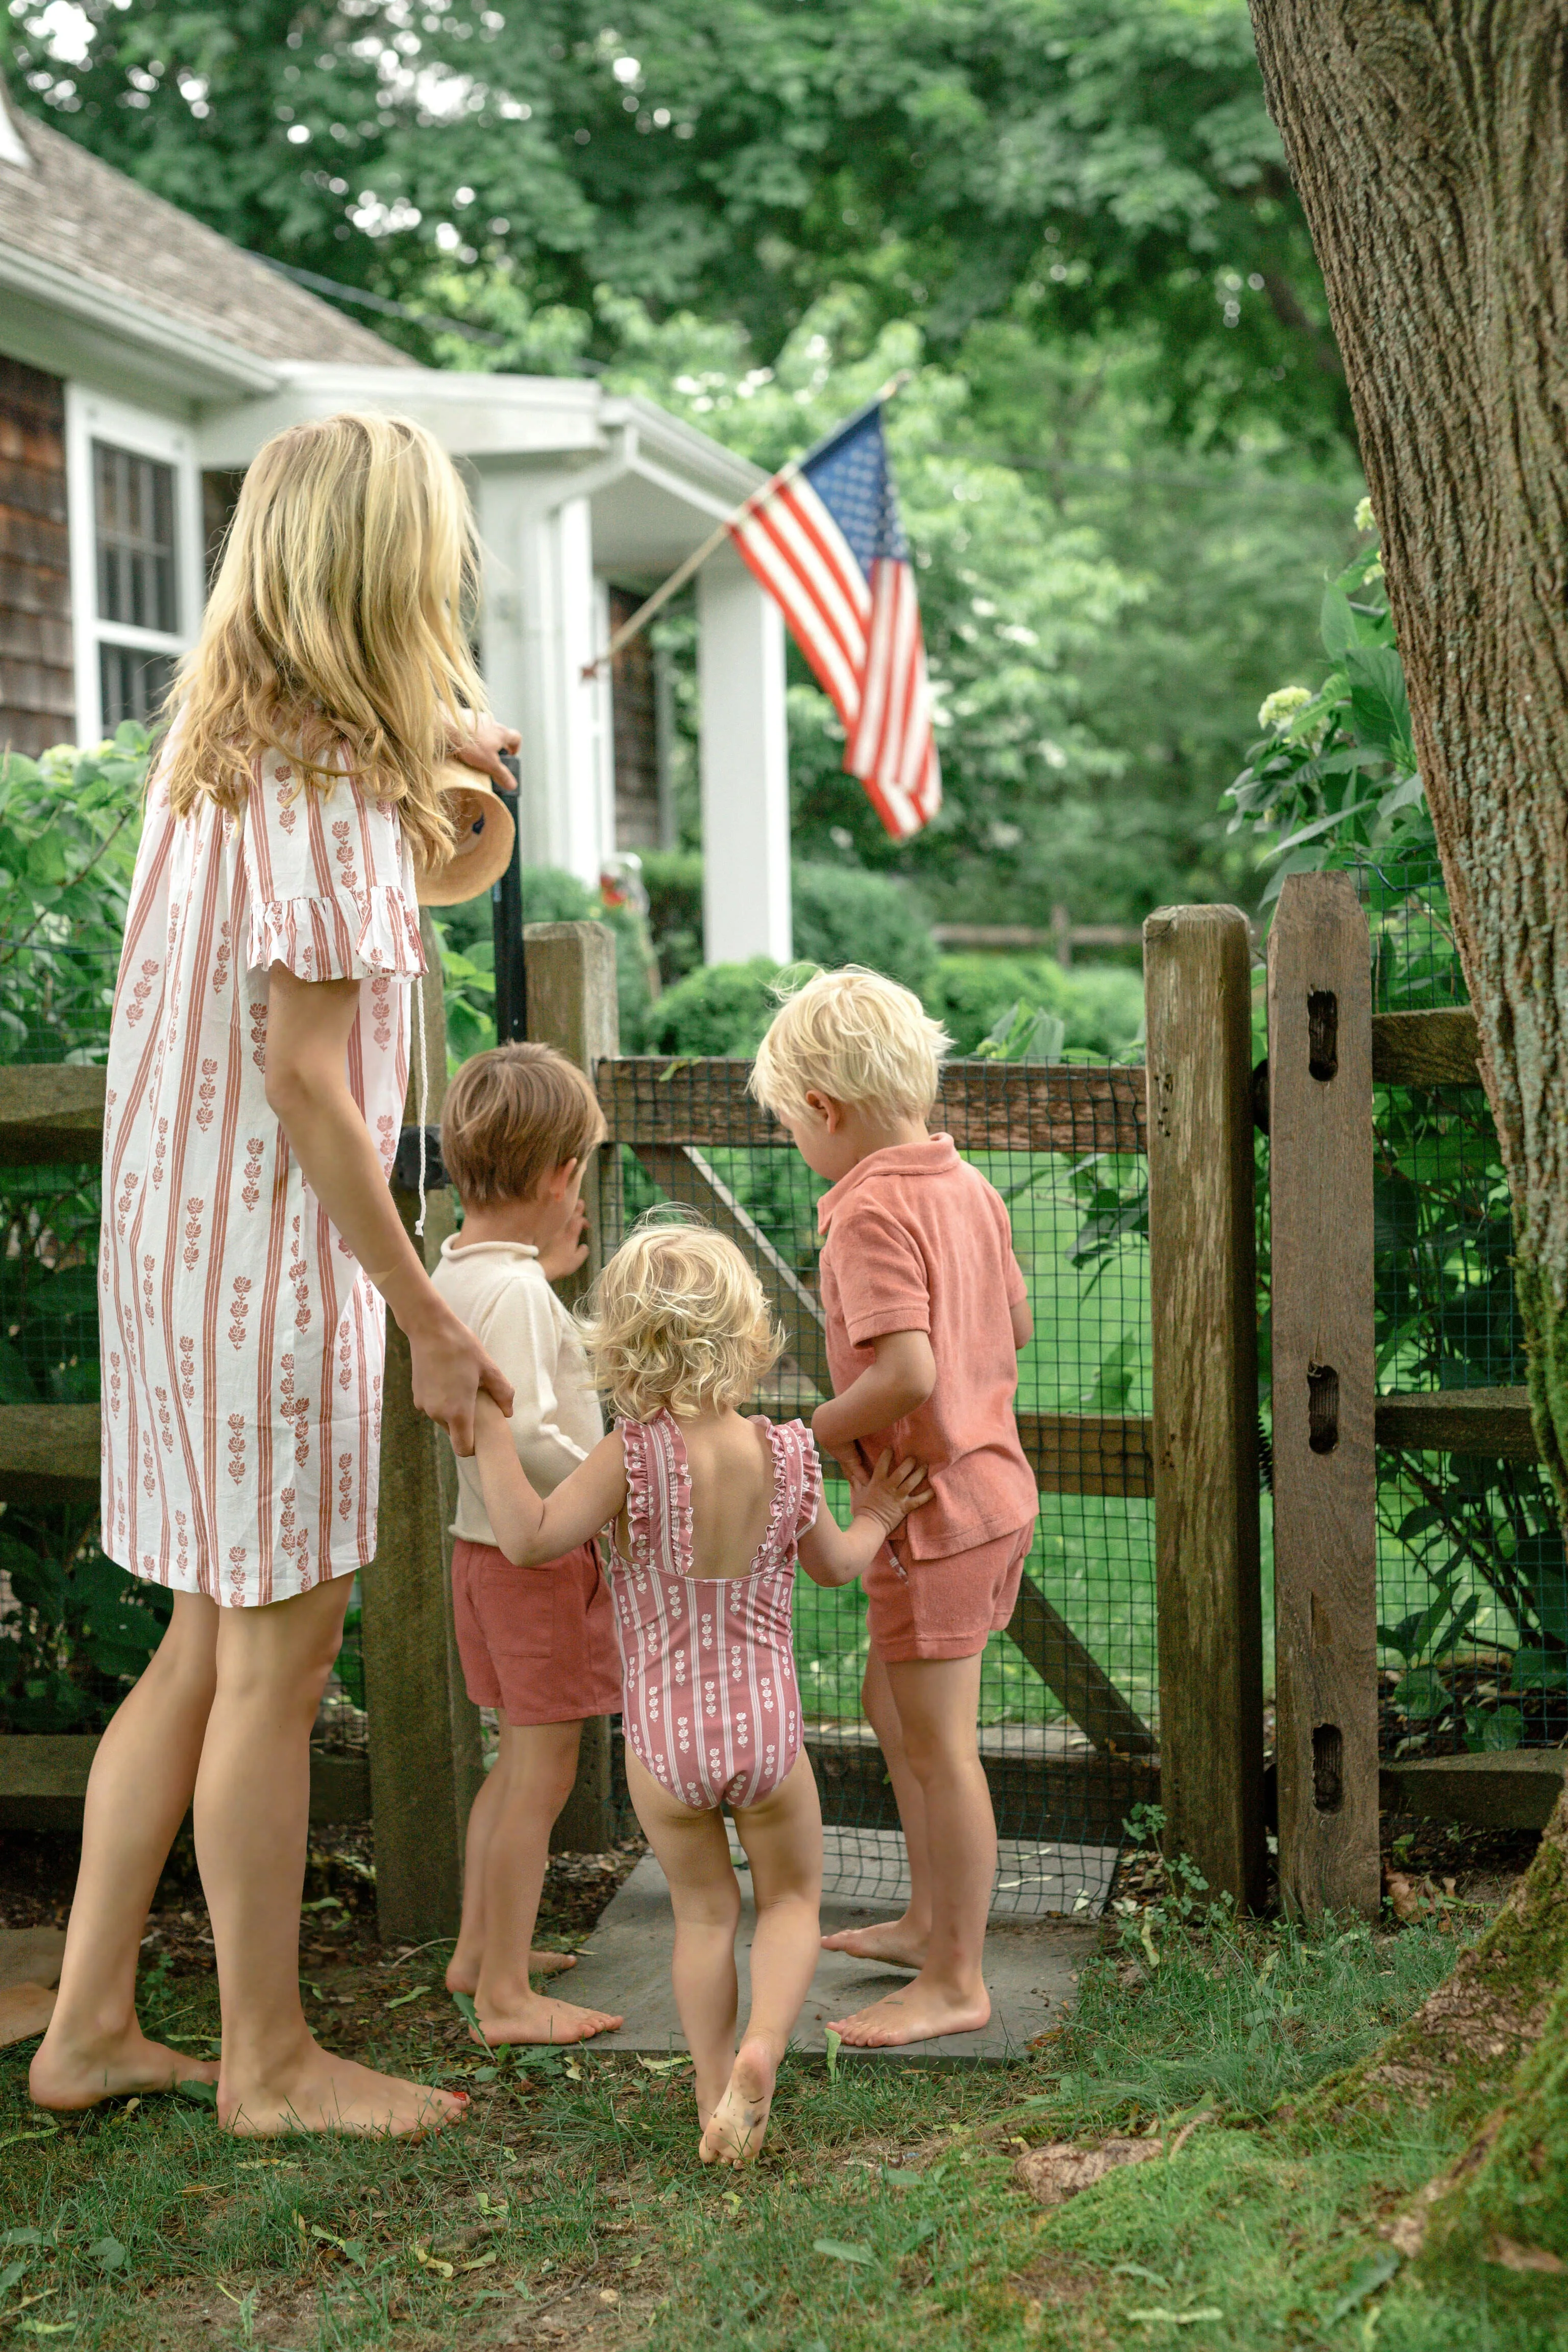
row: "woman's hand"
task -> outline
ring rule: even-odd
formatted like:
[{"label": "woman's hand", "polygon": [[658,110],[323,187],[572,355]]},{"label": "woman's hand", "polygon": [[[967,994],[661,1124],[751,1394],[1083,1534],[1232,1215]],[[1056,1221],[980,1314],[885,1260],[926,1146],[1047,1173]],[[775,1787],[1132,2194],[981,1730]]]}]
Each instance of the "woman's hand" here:
[{"label": "woman's hand", "polygon": [[564,1226],[540,1252],[540,1265],[547,1279],[553,1282],[577,1272],[586,1261],[589,1254],[586,1207],[578,1197]]},{"label": "woman's hand", "polygon": [[873,1517],[890,1534],[909,1514],[932,1498],[932,1490],[922,1484],[926,1475],[923,1464],[908,1460],[894,1466],[889,1449],[882,1452],[868,1482],[855,1489],[853,1499],[854,1516]]},{"label": "woman's hand", "polygon": [[416,1408],[446,1428],[456,1455],[467,1457],[474,1453],[476,1412],[481,1394],[491,1399],[501,1416],[510,1417],[514,1401],[513,1388],[466,1326],[432,1293],[435,1311],[412,1318],[412,1327],[405,1326],[410,1347],[413,1400]]},{"label": "woman's hand", "polygon": [[520,730],[503,725],[488,715],[476,719],[466,715],[460,731],[455,730],[448,740],[447,751],[452,758],[489,775],[505,791],[516,790],[516,780],[501,762],[500,752],[515,754],[521,746]]}]

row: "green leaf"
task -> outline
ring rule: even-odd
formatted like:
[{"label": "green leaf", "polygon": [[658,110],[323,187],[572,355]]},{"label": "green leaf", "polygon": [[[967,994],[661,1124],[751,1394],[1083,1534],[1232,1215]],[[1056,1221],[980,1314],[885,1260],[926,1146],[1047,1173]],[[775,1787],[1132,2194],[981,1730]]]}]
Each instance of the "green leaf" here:
[{"label": "green leaf", "polygon": [[1391,2250],[1375,2254],[1353,2273],[1343,2292],[1326,2315],[1323,2325],[1325,2330],[1332,2328],[1393,2277],[1400,2267],[1404,2257]]},{"label": "green leaf", "polygon": [[1361,739],[1382,749],[1403,768],[1415,767],[1410,709],[1402,662],[1396,648],[1387,646],[1352,646],[1345,656],[1352,718]]},{"label": "green leaf", "polygon": [[1340,656],[1357,644],[1359,636],[1357,617],[1343,589],[1335,583],[1326,588],[1321,601],[1320,621],[1321,639],[1326,652],[1332,657]]},{"label": "green leaf", "polygon": [[104,2273],[110,2273],[123,2268],[128,2261],[127,2250],[121,2242],[112,2236],[107,2236],[89,2245],[88,2255]]},{"label": "green leaf", "polygon": [[868,2265],[875,2263],[876,2256],[870,2248],[862,2244],[848,2242],[824,2237],[812,2241],[812,2251],[847,2264]]},{"label": "green leaf", "polygon": [[837,2081],[842,2037],[836,2030],[829,2026],[825,2029],[825,2042],[827,2077],[831,2084]]}]

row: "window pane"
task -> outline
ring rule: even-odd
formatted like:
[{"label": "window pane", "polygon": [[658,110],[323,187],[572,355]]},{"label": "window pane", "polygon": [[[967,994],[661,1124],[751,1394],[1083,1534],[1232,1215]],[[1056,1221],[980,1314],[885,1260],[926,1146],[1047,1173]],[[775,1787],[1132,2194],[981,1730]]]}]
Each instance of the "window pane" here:
[{"label": "window pane", "polygon": [[99,618],[174,634],[179,630],[175,571],[174,467],[104,443],[93,443]]},{"label": "window pane", "polygon": [[147,724],[156,715],[174,672],[175,656],[103,643],[100,646],[101,724],[105,735],[110,734],[122,719],[130,719]]}]

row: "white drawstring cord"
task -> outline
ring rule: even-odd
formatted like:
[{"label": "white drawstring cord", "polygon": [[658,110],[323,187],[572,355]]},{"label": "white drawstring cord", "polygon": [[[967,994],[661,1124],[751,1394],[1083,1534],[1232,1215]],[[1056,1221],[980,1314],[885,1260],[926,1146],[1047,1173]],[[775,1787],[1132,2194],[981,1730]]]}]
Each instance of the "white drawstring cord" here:
[{"label": "white drawstring cord", "polygon": [[422,975],[415,982],[415,1006],[416,1031],[416,1045],[418,1066],[419,1180],[418,1184],[419,1213],[414,1231],[416,1237],[424,1237],[426,1206],[426,1129],[429,1087],[428,1052],[426,1033]]}]

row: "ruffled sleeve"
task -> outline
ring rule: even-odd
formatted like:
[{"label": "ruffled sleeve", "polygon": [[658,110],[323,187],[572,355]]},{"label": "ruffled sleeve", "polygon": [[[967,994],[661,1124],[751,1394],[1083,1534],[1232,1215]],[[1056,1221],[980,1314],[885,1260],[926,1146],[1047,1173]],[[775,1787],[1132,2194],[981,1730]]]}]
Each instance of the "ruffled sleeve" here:
[{"label": "ruffled sleeve", "polygon": [[381,974],[411,979],[424,972],[413,860],[394,808],[367,795],[346,775],[327,793],[305,783],[299,772],[275,754],[266,756],[252,783],[243,834],[242,854],[248,887],[247,969],[259,970],[279,962],[303,980],[363,979]]},{"label": "ruffled sleeve", "polygon": [[786,1431],[796,1454],[800,1485],[800,1496],[795,1530],[796,1542],[815,1523],[823,1501],[823,1474],[819,1454],[812,1433],[802,1421],[787,1423]]}]

